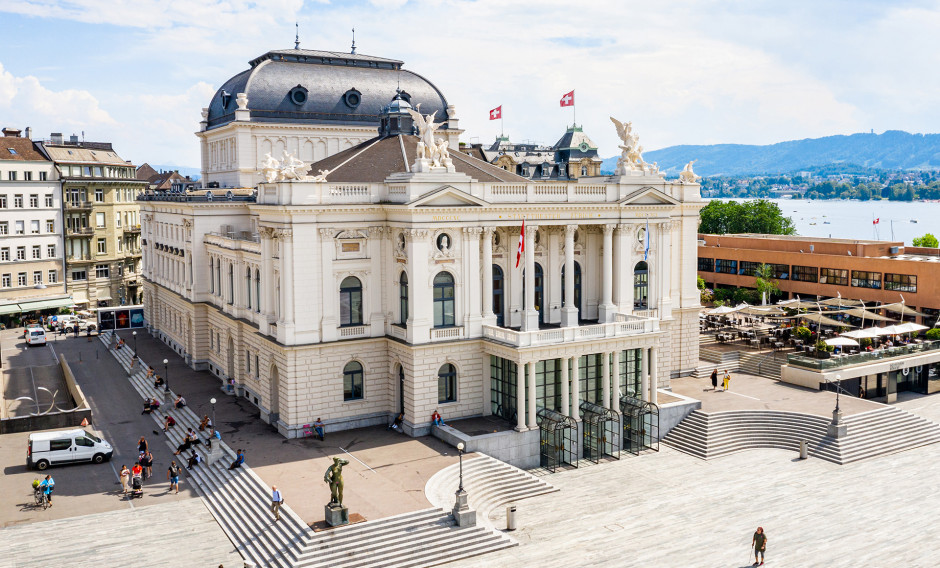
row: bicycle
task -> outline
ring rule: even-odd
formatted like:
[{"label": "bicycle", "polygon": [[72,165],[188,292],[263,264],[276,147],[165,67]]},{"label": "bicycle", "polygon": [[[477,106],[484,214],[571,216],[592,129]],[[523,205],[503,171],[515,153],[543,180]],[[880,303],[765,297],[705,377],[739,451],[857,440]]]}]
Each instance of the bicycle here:
[{"label": "bicycle", "polygon": [[47,496],[41,488],[35,488],[34,491],[34,499],[37,507],[41,506],[43,510],[47,509],[49,506],[49,502]]}]

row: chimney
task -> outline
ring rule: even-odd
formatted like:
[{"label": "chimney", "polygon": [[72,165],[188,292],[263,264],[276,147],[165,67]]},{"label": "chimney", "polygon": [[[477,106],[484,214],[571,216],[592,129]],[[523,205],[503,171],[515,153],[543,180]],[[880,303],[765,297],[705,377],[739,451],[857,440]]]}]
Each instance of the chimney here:
[{"label": "chimney", "polygon": [[74,134],[70,136],[69,142],[77,144],[78,142],[78,136]]},{"label": "chimney", "polygon": [[32,131],[31,127],[27,126],[25,129],[25,138],[32,140]]},{"label": "chimney", "polygon": [[2,132],[5,137],[19,137],[21,130],[14,128],[7,127],[2,129]]},{"label": "chimney", "polygon": [[61,133],[57,133],[53,132],[50,137],[51,143],[61,145],[63,142],[63,134]]}]

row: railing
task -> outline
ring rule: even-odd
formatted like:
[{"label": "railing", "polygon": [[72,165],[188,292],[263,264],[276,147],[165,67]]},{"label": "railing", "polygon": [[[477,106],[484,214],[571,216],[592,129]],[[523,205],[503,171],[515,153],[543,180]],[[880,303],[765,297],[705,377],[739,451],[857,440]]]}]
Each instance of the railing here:
[{"label": "railing", "polygon": [[368,326],[359,326],[339,327],[339,334],[341,338],[347,338],[362,337],[366,335],[368,330]]},{"label": "railing", "polygon": [[90,227],[84,227],[74,228],[70,227],[66,229],[66,236],[90,236],[94,234],[94,228]]},{"label": "railing", "polygon": [[528,331],[516,331],[512,329],[483,325],[483,338],[518,347],[526,347],[539,346],[626,336],[659,332],[659,321],[651,318],[642,318],[620,314],[618,318],[622,315],[625,319],[621,321],[583,326],[570,327]]},{"label": "railing", "polygon": [[141,226],[138,224],[134,225],[128,225],[123,228],[124,233],[140,233],[141,231]]},{"label": "railing", "polygon": [[85,201],[65,200],[65,210],[91,210],[93,206],[91,202]]},{"label": "railing", "polygon": [[633,314],[640,317],[647,318],[659,319],[658,316],[658,308],[653,308],[651,309],[646,309],[634,310]]},{"label": "railing", "polygon": [[455,340],[464,338],[464,327],[447,327],[445,328],[432,328],[430,331],[430,342]]},{"label": "railing", "polygon": [[884,349],[863,352],[852,355],[845,355],[824,359],[818,359],[808,356],[792,354],[787,357],[788,365],[820,371],[847,367],[893,359],[902,358],[926,352],[940,350],[940,341],[929,341]]},{"label": "railing", "polygon": [[398,325],[391,324],[389,327],[389,332],[388,334],[395,338],[403,340],[407,340],[407,329]]}]

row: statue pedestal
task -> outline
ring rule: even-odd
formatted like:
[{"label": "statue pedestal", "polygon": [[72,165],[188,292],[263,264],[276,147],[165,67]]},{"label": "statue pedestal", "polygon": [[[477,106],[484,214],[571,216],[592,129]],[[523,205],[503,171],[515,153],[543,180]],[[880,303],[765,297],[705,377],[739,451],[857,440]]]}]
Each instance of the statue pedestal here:
[{"label": "statue pedestal", "polygon": [[426,158],[417,158],[411,168],[412,172],[417,173],[429,173],[431,170],[431,160]]},{"label": "statue pedestal", "polygon": [[209,450],[207,456],[207,463],[211,465],[223,459],[222,455],[221,442],[218,440],[214,440],[212,446]]},{"label": "statue pedestal", "polygon": [[827,432],[828,436],[838,439],[847,436],[847,425],[842,420],[842,414],[841,410],[833,410],[833,419],[827,428]]},{"label": "statue pedestal", "polygon": [[325,521],[328,526],[339,526],[349,524],[349,519],[348,508],[334,503],[332,503],[325,506]]},{"label": "statue pedestal", "polygon": [[467,500],[467,493],[464,491],[458,491],[456,494],[456,501],[452,513],[456,522],[457,526],[461,527],[476,526],[476,511],[470,509]]}]

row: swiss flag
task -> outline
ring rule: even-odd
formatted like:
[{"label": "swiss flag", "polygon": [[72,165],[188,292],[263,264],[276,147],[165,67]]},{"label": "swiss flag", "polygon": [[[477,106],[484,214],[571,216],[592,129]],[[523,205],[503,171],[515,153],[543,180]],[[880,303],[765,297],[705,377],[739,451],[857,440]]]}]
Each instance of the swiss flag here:
[{"label": "swiss flag", "polygon": [[875,225],[879,224],[880,220],[880,218],[875,218],[877,219],[873,220],[873,225]]},{"label": "swiss flag", "polygon": [[501,105],[493,109],[489,112],[489,118],[490,120],[494,120],[502,118],[501,111]]},{"label": "swiss flag", "polygon": [[523,219],[518,245],[516,263],[515,267],[518,268],[523,253],[525,249],[525,220]]},{"label": "swiss flag", "polygon": [[573,106],[574,104],[574,89],[572,91],[566,94],[561,98],[560,103],[560,107]]}]

